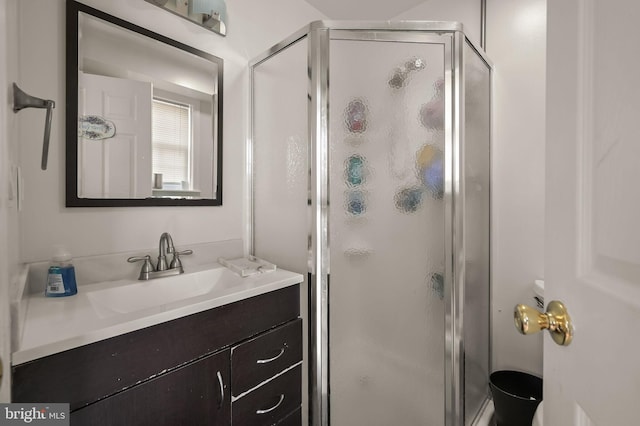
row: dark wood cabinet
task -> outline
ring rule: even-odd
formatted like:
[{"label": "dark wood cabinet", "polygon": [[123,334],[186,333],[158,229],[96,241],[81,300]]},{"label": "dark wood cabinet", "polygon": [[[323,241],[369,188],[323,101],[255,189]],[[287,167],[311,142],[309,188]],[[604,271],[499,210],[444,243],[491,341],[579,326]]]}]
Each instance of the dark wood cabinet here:
[{"label": "dark wood cabinet", "polygon": [[299,411],[301,398],[302,323],[299,316],[299,284],[163,323],[18,365],[12,368],[13,380],[13,402],[70,402],[72,426],[149,425],[251,425],[289,424]]}]

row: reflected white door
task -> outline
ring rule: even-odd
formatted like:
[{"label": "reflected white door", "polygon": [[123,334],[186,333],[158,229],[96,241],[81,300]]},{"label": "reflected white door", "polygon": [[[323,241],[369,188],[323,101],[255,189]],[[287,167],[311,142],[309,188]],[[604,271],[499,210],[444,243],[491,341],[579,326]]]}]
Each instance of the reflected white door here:
[{"label": "reflected white door", "polygon": [[79,73],[79,110],[82,115],[96,115],[113,122],[116,128],[115,137],[99,140],[93,140],[78,136],[78,196],[85,198],[144,198],[152,196],[152,173],[151,124],[152,87],[150,83],[83,73]]},{"label": "reflected white door", "polygon": [[556,346],[548,335],[544,338],[544,425],[555,426],[581,425],[622,426],[639,424],[638,403],[640,392],[640,228],[640,86],[638,82],[639,58],[635,51],[640,35],[637,19],[640,14],[640,4],[627,0],[565,0],[548,2],[546,192],[547,226],[545,251],[546,279],[545,299],[563,301],[574,321],[575,334],[570,347]]}]

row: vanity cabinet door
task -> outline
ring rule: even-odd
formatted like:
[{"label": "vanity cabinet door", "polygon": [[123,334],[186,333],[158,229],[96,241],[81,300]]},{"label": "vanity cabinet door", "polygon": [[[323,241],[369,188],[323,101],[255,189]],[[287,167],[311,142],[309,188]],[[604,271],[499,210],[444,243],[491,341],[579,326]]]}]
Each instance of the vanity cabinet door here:
[{"label": "vanity cabinet door", "polygon": [[226,349],[131,388],[71,413],[71,426],[110,426],[117,425],[144,426],[181,426],[212,425],[221,426],[230,425],[230,349]]}]

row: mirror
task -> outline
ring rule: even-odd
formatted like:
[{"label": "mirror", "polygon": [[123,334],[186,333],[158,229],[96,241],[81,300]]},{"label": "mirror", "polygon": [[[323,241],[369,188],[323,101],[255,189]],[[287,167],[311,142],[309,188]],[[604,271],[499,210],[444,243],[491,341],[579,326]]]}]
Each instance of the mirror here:
[{"label": "mirror", "polygon": [[222,205],[222,96],[223,60],[75,1],[67,1],[67,12],[66,207]]}]

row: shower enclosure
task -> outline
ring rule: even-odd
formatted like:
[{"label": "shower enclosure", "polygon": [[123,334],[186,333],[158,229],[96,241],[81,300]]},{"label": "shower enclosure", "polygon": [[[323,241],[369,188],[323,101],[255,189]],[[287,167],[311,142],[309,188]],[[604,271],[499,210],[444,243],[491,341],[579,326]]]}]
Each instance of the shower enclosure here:
[{"label": "shower enclosure", "polygon": [[490,363],[489,256],[491,63],[465,36],[460,24],[440,22],[314,22],[251,62],[251,126],[248,151],[250,183],[250,252],[286,268],[304,274],[302,313],[309,330],[304,362],[308,369],[308,398],[303,398],[303,419],[313,425],[356,426],[387,425],[470,425],[487,400]]}]

